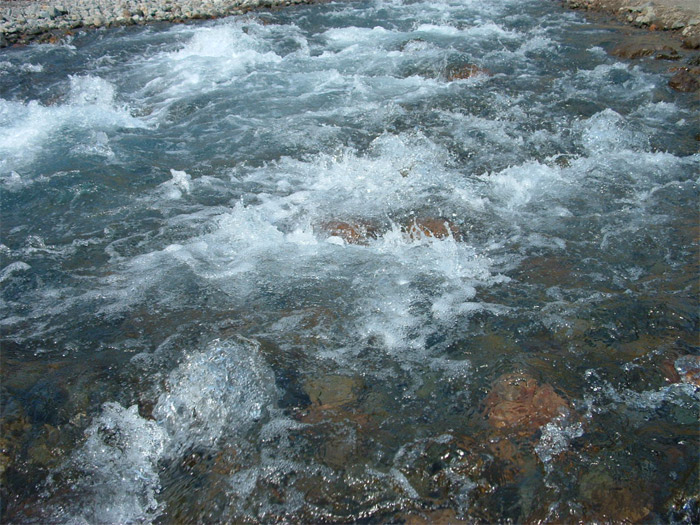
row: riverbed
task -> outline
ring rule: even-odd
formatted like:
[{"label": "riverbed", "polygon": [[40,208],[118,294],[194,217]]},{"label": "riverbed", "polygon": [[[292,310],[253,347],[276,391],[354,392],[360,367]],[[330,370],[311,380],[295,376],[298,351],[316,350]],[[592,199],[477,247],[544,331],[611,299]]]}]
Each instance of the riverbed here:
[{"label": "riverbed", "polygon": [[607,54],[620,35],[552,2],[499,0],[492,2],[338,2],[175,25],[126,26],[80,33],[59,43],[0,50],[0,157],[2,325],[2,521],[14,523],[352,523],[639,521],[690,523],[698,519],[700,380],[698,342],[698,100],[668,88],[669,68],[657,60],[624,61]]}]

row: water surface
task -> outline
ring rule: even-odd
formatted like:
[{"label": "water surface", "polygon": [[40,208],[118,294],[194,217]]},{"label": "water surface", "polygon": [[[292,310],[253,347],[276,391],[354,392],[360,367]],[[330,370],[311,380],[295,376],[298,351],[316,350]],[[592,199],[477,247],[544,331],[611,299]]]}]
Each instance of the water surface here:
[{"label": "water surface", "polygon": [[[697,99],[670,90],[657,62],[620,63],[604,51],[616,35],[546,1],[377,1],[307,6],[198,23],[103,30],[80,34],[64,45],[37,45],[0,52],[0,117],[3,520],[20,523],[327,522],[416,523],[458,518],[480,521],[691,521],[698,518],[698,204]],[[538,399],[518,424],[497,419],[523,391],[528,384]],[[459,73],[471,64],[481,69],[475,76]]]}]

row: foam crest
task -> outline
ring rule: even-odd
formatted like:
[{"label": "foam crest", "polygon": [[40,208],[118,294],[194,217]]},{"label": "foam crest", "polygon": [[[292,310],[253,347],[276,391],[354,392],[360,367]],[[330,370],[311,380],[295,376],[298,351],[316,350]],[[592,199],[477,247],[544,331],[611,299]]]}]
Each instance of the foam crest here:
[{"label": "foam crest", "polygon": [[569,421],[566,417],[561,416],[548,423],[541,428],[541,436],[535,447],[535,452],[540,459],[545,465],[547,472],[551,472],[554,467],[551,461],[564,452],[569,449],[572,440],[584,435],[582,423]]},{"label": "foam crest", "polygon": [[606,109],[601,112],[597,113],[587,120],[579,122],[576,127],[580,131],[582,144],[591,155],[607,153],[628,149],[642,149],[647,142],[642,134],[631,129],[621,115],[611,109]]},{"label": "foam crest", "polygon": [[18,171],[21,175],[25,167],[33,162],[38,155],[47,154],[52,150],[65,148],[65,135],[70,132],[79,130],[88,133],[87,144],[72,145],[72,148],[84,147],[88,149],[97,148],[103,156],[110,156],[103,133],[119,128],[144,128],[145,126],[140,120],[132,116],[126,107],[119,106],[116,101],[116,91],[113,85],[97,76],[70,76],[70,87],[64,104],[52,106],[44,106],[35,101],[25,103],[0,100],[0,172]]},{"label": "foam crest", "polygon": [[568,191],[570,183],[562,174],[561,170],[536,162],[528,162],[520,166],[511,167],[499,172],[482,177],[490,186],[490,198],[500,208],[504,208],[509,211],[525,211],[528,207],[538,205],[548,207],[548,201],[556,196],[560,196]]},{"label": "foam crest", "polygon": [[191,176],[184,171],[171,169],[170,171],[172,178],[171,180],[164,183],[159,186],[163,196],[167,199],[176,200],[182,198],[183,194],[189,194],[191,190],[192,182]]},{"label": "foam crest", "polygon": [[192,59],[207,58],[225,59],[225,63],[229,65],[239,64],[242,68],[255,63],[274,61],[281,61],[280,57],[270,50],[265,48],[264,41],[245,31],[242,24],[236,22],[212,27],[197,28],[191,39],[183,48],[172,55],[175,60],[189,60],[192,64]]},{"label": "foam crest", "polygon": [[555,82],[555,88],[572,97],[579,97],[583,99],[596,100],[602,96],[629,99],[637,97],[649,98],[655,87],[655,78],[637,66],[630,67],[627,63],[621,62],[611,64],[600,64],[589,70],[583,69],[578,70],[573,74],[567,73]]},{"label": "foam crest", "polygon": [[204,351],[187,355],[181,365],[171,373],[166,384],[166,392],[160,396],[153,412],[154,416],[170,437],[172,445],[171,454],[192,447],[214,447],[222,437],[232,438],[243,435],[255,423],[261,420],[276,396],[273,374],[261,359],[257,344],[250,341],[215,341]]},{"label": "foam crest", "polygon": [[31,269],[30,265],[24,262],[20,261],[16,261],[8,265],[0,271],[0,284],[6,280],[11,278],[14,274],[23,272],[27,271]]},{"label": "foam crest", "polygon": [[384,134],[373,141],[366,156],[358,156],[354,151],[346,151],[334,156],[320,155],[312,164],[289,161],[283,166],[302,173],[307,180],[306,188],[316,197],[323,197],[315,200],[331,211],[341,206],[347,213],[368,214],[386,213],[425,202],[429,194],[434,195],[434,191],[442,192],[448,199],[455,182],[446,166],[450,161],[450,156],[446,149],[419,135],[398,135]]},{"label": "foam crest", "polygon": [[70,82],[69,103],[76,106],[91,106],[95,105],[102,106],[110,106],[114,103],[115,97],[115,88],[110,82],[98,77],[88,75],[86,76],[69,76]]},{"label": "foam crest", "polygon": [[[87,440],[71,457],[67,463],[54,476],[69,476],[75,478],[72,487],[75,504],[71,506],[71,522],[100,523],[129,523],[148,522],[159,516],[160,508],[156,497],[160,487],[158,472],[158,462],[169,440],[167,433],[155,423],[139,417],[136,405],[127,409],[116,403],[106,403],[101,414],[86,431]],[[49,509],[55,514],[63,513],[63,509]]]},{"label": "foam crest", "polygon": [[425,350],[427,337],[440,327],[450,327],[457,319],[468,317],[474,313],[490,307],[475,301],[478,287],[487,287],[508,281],[507,277],[492,272],[493,262],[486,256],[478,253],[474,248],[451,237],[444,239],[426,238],[412,239],[396,227],[379,239],[374,247],[381,255],[381,263],[377,259],[376,268],[382,268],[372,274],[366,275],[364,283],[355,282],[355,286],[362,286],[364,299],[359,302],[359,331],[366,337],[379,337],[385,347],[394,352],[402,349]]}]

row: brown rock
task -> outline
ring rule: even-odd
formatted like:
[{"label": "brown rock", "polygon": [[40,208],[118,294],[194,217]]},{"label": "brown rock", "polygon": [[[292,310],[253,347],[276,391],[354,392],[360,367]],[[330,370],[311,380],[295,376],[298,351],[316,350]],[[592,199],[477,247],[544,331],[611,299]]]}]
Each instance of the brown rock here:
[{"label": "brown rock", "polygon": [[586,503],[585,507],[586,511],[585,521],[616,523],[638,523],[649,516],[651,504],[649,496],[644,489],[641,480],[630,480],[623,484],[613,479],[611,475],[599,468],[594,468],[580,478],[579,495]]},{"label": "brown rock", "polygon": [[554,391],[550,384],[539,385],[537,381],[529,375],[521,373],[504,374],[497,379],[491,391],[485,399],[485,413],[491,426],[497,429],[511,430],[524,435],[532,434],[540,427],[559,415],[568,411],[568,403]]},{"label": "brown rock", "polygon": [[340,375],[324,375],[319,377],[308,379],[304,385],[304,389],[313,404],[330,408],[337,407],[357,402],[358,394],[364,387],[362,380],[358,378]]},{"label": "brown rock", "polygon": [[461,240],[461,234],[459,228],[452,222],[446,219],[436,218],[423,218],[421,219],[415,219],[407,225],[404,229],[412,240],[417,240],[425,237],[429,238],[444,239],[451,236],[457,240]]},{"label": "brown rock", "polygon": [[368,243],[370,238],[376,238],[376,230],[371,224],[360,222],[329,221],[321,224],[321,229],[329,235],[341,238],[348,244],[363,245]]},{"label": "brown rock", "polygon": [[678,358],[674,363],[675,369],[681,381],[695,386],[700,387],[700,356],[694,355],[685,355]]},{"label": "brown rock", "polygon": [[467,79],[482,75],[490,76],[492,74],[487,70],[479,67],[473,64],[467,64],[452,69],[448,71],[447,76],[447,81],[462,80]]},{"label": "brown rock", "polygon": [[700,49],[700,33],[689,35],[683,39],[682,44],[684,48],[689,49]]},{"label": "brown rock", "polygon": [[668,359],[659,364],[659,368],[661,373],[666,380],[671,383],[677,383],[681,381],[681,378],[675,368],[673,360]]},{"label": "brown rock", "polygon": [[671,46],[659,43],[641,42],[626,42],[619,45],[610,52],[614,56],[625,59],[636,59],[660,54],[664,56],[673,56],[678,55],[678,51]]},{"label": "brown rock", "polygon": [[676,73],[669,81],[669,86],[673,89],[680,92],[694,92],[700,89],[700,83],[695,76],[688,69],[679,69]]}]

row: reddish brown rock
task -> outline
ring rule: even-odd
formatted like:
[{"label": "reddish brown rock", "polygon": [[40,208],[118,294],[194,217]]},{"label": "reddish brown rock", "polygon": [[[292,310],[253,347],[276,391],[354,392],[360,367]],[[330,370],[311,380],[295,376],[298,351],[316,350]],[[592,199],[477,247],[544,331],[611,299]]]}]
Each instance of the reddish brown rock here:
[{"label": "reddish brown rock", "polygon": [[684,355],[675,360],[674,366],[680,380],[685,383],[700,387],[700,356],[694,355]]},{"label": "reddish brown rock", "polygon": [[491,391],[485,399],[485,414],[490,425],[495,428],[512,431],[525,435],[532,434],[540,427],[560,415],[568,411],[568,403],[547,384],[541,385],[532,377],[522,373],[504,374],[497,379]]},{"label": "reddish brown rock", "polygon": [[488,70],[481,68],[473,64],[468,64],[449,70],[447,74],[447,80],[451,82],[451,81],[468,79],[474,77],[483,75],[490,76],[491,74]]},{"label": "reddish brown rock", "polygon": [[660,364],[659,367],[661,373],[666,380],[671,383],[676,383],[680,382],[681,378],[675,368],[673,360],[667,359]]},{"label": "reddish brown rock", "polygon": [[423,218],[421,219],[415,219],[406,225],[404,229],[412,240],[416,240],[425,237],[429,238],[444,239],[451,236],[457,240],[461,240],[461,233],[458,227],[452,222],[446,219],[438,218]]},{"label": "reddish brown rock", "polygon": [[697,75],[693,74],[690,70],[681,67],[669,81],[669,86],[673,89],[680,92],[694,92],[700,89],[700,82],[698,82]]},{"label": "reddish brown rock", "polygon": [[376,238],[376,233],[375,229],[371,224],[362,222],[327,221],[321,224],[321,229],[330,236],[339,237],[348,244],[362,245],[368,243],[370,238]]}]

